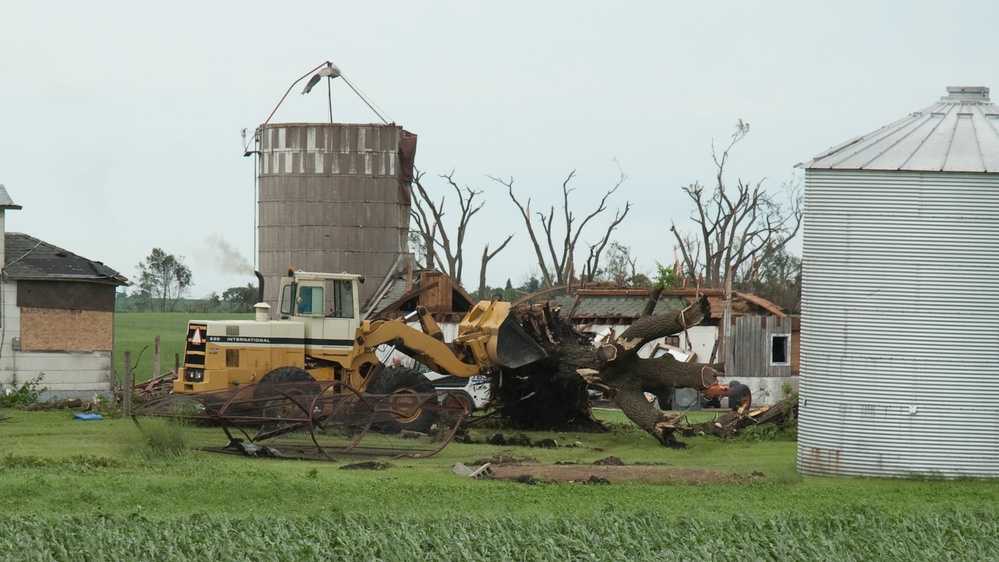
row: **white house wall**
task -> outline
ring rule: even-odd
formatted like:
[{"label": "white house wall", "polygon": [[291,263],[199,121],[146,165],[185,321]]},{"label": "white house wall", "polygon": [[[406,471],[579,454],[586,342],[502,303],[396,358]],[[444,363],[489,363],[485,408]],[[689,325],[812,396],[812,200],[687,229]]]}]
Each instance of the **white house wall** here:
[{"label": "white house wall", "polygon": [[39,386],[47,389],[40,399],[44,400],[74,397],[91,399],[95,393],[106,397],[111,395],[113,386],[111,378],[112,367],[110,351],[15,351],[13,343],[15,339],[20,340],[20,310],[16,305],[16,283],[3,283],[1,292],[3,316],[0,320],[2,339],[0,346],[0,387],[6,392],[14,390],[13,382],[16,375],[17,386],[43,375]]},{"label": "white house wall", "polygon": [[14,351],[11,355],[12,371],[16,376],[19,385],[43,375],[39,385],[48,390],[41,396],[41,400],[75,397],[88,399],[95,393],[108,397],[111,392],[111,353],[106,351],[102,352],[44,352]]},{"label": "white house wall", "polygon": [[12,345],[12,340],[20,335],[20,323],[19,310],[16,306],[16,283],[5,283],[0,285],[0,293],[2,317],[0,317],[0,334],[2,334],[2,342],[0,342],[0,387],[5,390],[11,388],[12,376],[14,372],[14,359]]}]

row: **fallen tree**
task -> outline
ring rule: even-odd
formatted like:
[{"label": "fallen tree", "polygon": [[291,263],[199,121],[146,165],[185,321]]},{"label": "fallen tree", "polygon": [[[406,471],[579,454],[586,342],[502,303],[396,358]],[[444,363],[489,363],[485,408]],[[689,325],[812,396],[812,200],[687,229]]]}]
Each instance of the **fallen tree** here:
[{"label": "fallen tree", "polygon": [[[644,345],[656,339],[681,332],[702,322],[708,301],[700,299],[682,310],[667,314],[643,315],[612,342],[600,346],[595,354],[600,365],[595,374],[591,372],[580,373],[585,376],[596,377],[600,384],[607,386],[614,401],[631,421],[668,447],[683,447],[682,443],[676,440],[674,431],[662,411],[654,407],[646,397],[647,392],[666,400],[678,388],[706,389],[716,382],[723,366],[680,362],[668,353],[658,358],[640,358],[637,353]],[[652,309],[660,291],[654,291],[646,310]]]},{"label": "fallen tree", "polygon": [[514,425],[522,428],[600,430],[606,428],[592,416],[588,388],[598,389],[614,402],[629,419],[664,445],[672,447],[684,447],[674,436],[675,428],[669,418],[646,398],[646,393],[654,394],[665,400],[679,386],[705,390],[716,381],[722,366],[684,363],[668,355],[657,358],[640,358],[637,353],[645,344],[658,338],[678,333],[703,321],[707,307],[707,299],[699,299],[682,310],[663,314],[651,314],[662,290],[653,290],[643,315],[614,340],[595,349],[590,337],[577,331],[548,304],[520,308],[516,311],[524,329],[547,350],[549,357],[542,361],[505,372],[498,386],[497,398],[505,417]]}]

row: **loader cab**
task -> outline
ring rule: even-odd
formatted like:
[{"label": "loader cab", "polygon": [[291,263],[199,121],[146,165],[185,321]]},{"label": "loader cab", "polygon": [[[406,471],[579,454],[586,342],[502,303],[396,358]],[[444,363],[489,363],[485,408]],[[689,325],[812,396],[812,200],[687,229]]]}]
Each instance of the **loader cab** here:
[{"label": "loader cab", "polygon": [[339,348],[352,347],[354,336],[359,323],[358,285],[363,279],[360,275],[311,273],[296,271],[282,281],[280,300],[280,314],[282,318],[302,322],[305,326],[306,347]]}]

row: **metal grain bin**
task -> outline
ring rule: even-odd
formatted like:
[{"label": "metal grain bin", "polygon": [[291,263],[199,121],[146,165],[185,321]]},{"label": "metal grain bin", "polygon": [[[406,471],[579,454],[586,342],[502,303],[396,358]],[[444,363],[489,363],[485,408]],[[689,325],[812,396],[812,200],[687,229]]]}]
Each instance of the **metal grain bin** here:
[{"label": "metal grain bin", "polygon": [[873,132],[831,149],[805,164],[805,193],[798,470],[807,475],[999,477],[999,110],[989,101],[988,88],[949,88],[941,101]]},{"label": "metal grain bin", "polygon": [[258,240],[259,267],[265,278],[265,301],[275,306],[279,278],[290,267],[310,271],[360,273],[367,281],[359,287],[362,310],[387,275],[394,273],[401,255],[406,252],[410,205],[409,186],[412,176],[417,137],[396,125],[288,123],[262,125],[259,129],[258,201],[259,205]]}]

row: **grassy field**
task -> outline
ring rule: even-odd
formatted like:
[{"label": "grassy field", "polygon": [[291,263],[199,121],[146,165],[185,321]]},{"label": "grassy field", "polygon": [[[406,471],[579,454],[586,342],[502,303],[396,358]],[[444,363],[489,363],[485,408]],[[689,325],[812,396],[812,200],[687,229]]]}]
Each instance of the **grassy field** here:
[{"label": "grassy field", "polygon": [[[612,409],[596,413],[614,430],[605,434],[529,432],[531,440],[556,439],[558,448],[495,447],[483,443],[496,429],[470,429],[475,443],[451,443],[438,455],[423,459],[390,459],[387,470],[339,470],[347,464],[368,459],[343,457],[334,462],[257,459],[156,446],[131,422],[108,416],[104,421],[74,422],[71,412],[26,412],[0,409],[0,560],[491,560],[999,560],[999,485],[988,481],[917,479],[827,479],[802,477],[795,469],[796,444],[791,441],[689,437],[687,450],[667,450]],[[562,463],[588,464],[612,455],[628,464],[709,471],[738,478],[719,478],[720,484],[525,484],[496,480],[474,480],[454,475],[452,466],[501,455],[536,458],[543,465]],[[124,374],[123,351],[131,351],[138,381],[153,376],[153,339],[161,336],[161,372],[167,372],[182,351],[189,313],[129,313],[116,315],[115,373]],[[249,318],[253,315],[198,315],[198,319]]]},{"label": "grassy field", "polygon": [[[496,429],[471,429],[475,444],[452,443],[436,456],[424,459],[390,459],[387,470],[340,470],[341,466],[367,458],[341,458],[336,462],[259,459],[194,451],[175,453],[151,447],[133,423],[114,418],[87,422],[73,421],[71,412],[0,412],[0,478],[0,559],[46,560],[115,559],[184,560],[200,559],[265,560],[334,559],[369,560],[711,560],[733,558],[759,560],[989,560],[999,551],[999,485],[982,481],[823,479],[801,477],[794,468],[795,442],[689,438],[687,450],[667,450],[611,410],[597,412],[614,430],[605,434],[530,432],[531,439],[553,438],[561,445],[554,449],[490,446],[481,442]],[[654,463],[665,468],[693,468],[756,477],[722,485],[614,483],[610,485],[550,484],[527,485],[508,481],[474,480],[452,474],[452,466],[502,454],[520,459],[531,455],[543,464],[590,463],[613,454],[629,464]]]},{"label": "grassy field", "polygon": [[252,319],[254,314],[202,314],[180,313],[115,313],[115,327],[114,364],[116,379],[120,386],[125,371],[124,352],[130,352],[134,378],[137,382],[147,380],[153,377],[155,338],[160,336],[160,374],[165,373],[174,368],[178,357],[182,359],[188,322],[193,319],[204,320],[231,319]]}]

